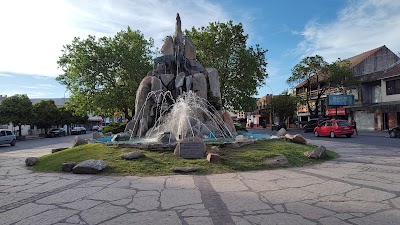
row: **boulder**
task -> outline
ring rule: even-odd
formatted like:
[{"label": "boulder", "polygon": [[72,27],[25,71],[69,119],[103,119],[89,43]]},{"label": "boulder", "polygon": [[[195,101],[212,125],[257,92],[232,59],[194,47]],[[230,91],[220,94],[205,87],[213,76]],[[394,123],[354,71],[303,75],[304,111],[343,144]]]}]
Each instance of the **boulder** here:
[{"label": "boulder", "polygon": [[184,51],[186,58],[190,60],[195,60],[196,58],[196,48],[194,44],[189,38],[185,38],[185,42]]},{"label": "boulder", "polygon": [[87,140],[79,136],[75,136],[72,147],[75,147],[81,145],[87,144],[88,142]]},{"label": "boulder", "polygon": [[205,156],[206,146],[204,142],[201,138],[197,137],[191,137],[183,139],[181,142],[179,142],[175,148],[174,153],[176,156],[188,159],[193,159],[204,158]]},{"label": "boulder", "polygon": [[119,133],[115,135],[114,135],[111,140],[112,141],[128,141],[130,139],[130,135],[127,133]]},{"label": "boulder", "polygon": [[248,139],[243,135],[237,135],[235,139],[235,141],[243,141]]},{"label": "boulder", "polygon": [[30,157],[26,158],[25,162],[26,166],[32,166],[34,165],[39,161],[37,157]]},{"label": "boulder", "polygon": [[93,140],[99,139],[103,137],[104,135],[100,132],[95,131],[93,134]]},{"label": "boulder", "polygon": [[232,134],[236,134],[236,129],[233,122],[231,115],[227,112],[226,111],[222,113],[222,117],[224,121],[228,126]]},{"label": "boulder", "polygon": [[208,153],[207,157],[207,161],[209,161],[211,163],[219,163],[220,159],[220,155],[215,153]]},{"label": "boulder", "polygon": [[174,53],[174,47],[173,40],[171,36],[167,36],[161,49],[161,53],[165,55],[173,55]]},{"label": "boulder", "polygon": [[281,136],[285,136],[287,133],[287,131],[283,128],[281,128],[276,134],[276,136],[280,137]]},{"label": "boulder", "polygon": [[173,133],[169,132],[164,132],[164,133],[159,135],[157,139],[158,142],[165,143],[172,143],[176,142],[176,139]]},{"label": "boulder", "polygon": [[198,169],[194,167],[176,167],[172,169],[173,172],[180,173],[184,173],[197,172]]},{"label": "boulder", "polygon": [[128,152],[130,153],[125,153],[121,155],[122,160],[123,159],[130,160],[137,159],[145,157],[145,155],[141,152]]},{"label": "boulder", "polygon": [[98,173],[102,171],[108,166],[107,163],[101,160],[90,159],[82,162],[73,167],[72,172],[78,174],[94,174]]},{"label": "boulder", "polygon": [[218,146],[213,146],[211,147],[209,152],[212,153],[218,153],[220,150]]},{"label": "boulder", "polygon": [[64,172],[71,172],[73,168],[78,164],[74,162],[68,162],[66,163],[62,163],[61,166],[61,170]]},{"label": "boulder", "polygon": [[307,140],[301,135],[300,134],[296,134],[291,141],[295,143],[302,144],[307,144]]},{"label": "boulder", "polygon": [[288,163],[288,161],[286,157],[282,155],[283,156],[278,156],[271,158],[265,158],[263,162],[264,165],[273,165],[271,166],[280,165],[284,165]]},{"label": "boulder", "polygon": [[307,141],[302,135],[298,134],[295,135],[285,134],[285,136],[284,136],[286,140],[289,140],[295,143],[302,144],[307,144]]},{"label": "boulder", "polygon": [[318,159],[326,157],[327,153],[326,152],[326,148],[324,146],[320,146],[318,147],[312,151],[310,152],[304,152],[304,155],[310,158],[313,158]]},{"label": "boulder", "polygon": [[193,92],[194,92],[200,97],[207,100],[207,81],[203,73],[197,73],[193,75]]},{"label": "boulder", "polygon": [[65,150],[65,149],[69,149],[67,148],[55,148],[57,149],[52,149],[51,153],[52,152],[53,153]]},{"label": "boulder", "polygon": [[222,106],[221,94],[220,89],[220,84],[218,71],[214,68],[206,68],[206,70],[208,73],[208,78],[210,89],[211,94],[215,97],[217,97],[220,105]]}]

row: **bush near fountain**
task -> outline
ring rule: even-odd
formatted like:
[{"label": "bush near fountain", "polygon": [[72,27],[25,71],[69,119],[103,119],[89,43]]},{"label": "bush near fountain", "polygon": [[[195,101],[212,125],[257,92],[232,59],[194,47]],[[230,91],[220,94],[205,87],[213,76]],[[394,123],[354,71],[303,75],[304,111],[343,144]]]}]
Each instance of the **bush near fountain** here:
[{"label": "bush near fountain", "polygon": [[[304,155],[304,152],[313,150],[317,146],[296,144],[285,140],[261,140],[254,143],[238,148],[233,148],[220,146],[218,153],[221,156],[218,164],[211,163],[207,161],[206,157],[199,159],[185,159],[175,156],[172,151],[150,151],[114,146],[110,146],[98,143],[92,143],[71,148],[58,152],[40,157],[37,164],[31,167],[34,171],[47,172],[61,172],[61,164],[67,162],[74,162],[78,163],[90,159],[98,159],[107,162],[108,168],[101,173],[110,174],[116,174],[138,176],[146,176],[167,175],[176,174],[173,169],[179,167],[192,167],[197,168],[197,171],[190,174],[203,174],[222,173],[257,170],[302,166],[311,164],[320,163],[338,156],[335,152],[327,151],[327,156],[323,159],[311,159]],[[262,162],[267,158],[272,158],[281,155],[285,156],[288,160],[288,164],[282,165],[266,165]],[[120,155],[134,151],[143,152],[146,156],[133,161],[122,159]],[[212,145],[207,145],[207,152],[211,150]]]}]

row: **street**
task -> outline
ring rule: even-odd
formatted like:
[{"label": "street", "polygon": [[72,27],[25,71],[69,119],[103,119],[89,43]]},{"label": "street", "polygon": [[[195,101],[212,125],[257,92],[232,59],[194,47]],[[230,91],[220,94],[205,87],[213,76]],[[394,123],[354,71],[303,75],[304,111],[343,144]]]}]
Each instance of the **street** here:
[{"label": "street", "polygon": [[[99,224],[104,225],[108,224],[197,225],[228,224],[249,225],[254,224],[317,225],[344,225],[348,224],[367,225],[383,224],[388,225],[398,225],[400,220],[400,149],[398,144],[400,140],[382,136],[373,136],[361,133],[351,138],[315,138],[311,133],[303,134],[310,144],[323,145],[328,149],[340,153],[340,158],[319,164],[294,168],[206,175],[181,175],[150,177],[123,176],[85,175],[62,173],[34,173],[23,164],[26,157],[47,154],[54,148],[71,146],[74,136],[18,142],[16,147],[0,146],[0,216],[2,224]],[[270,130],[252,129],[253,133],[270,132]],[[377,143],[386,143],[379,147]],[[289,130],[291,134],[299,133]]]}]

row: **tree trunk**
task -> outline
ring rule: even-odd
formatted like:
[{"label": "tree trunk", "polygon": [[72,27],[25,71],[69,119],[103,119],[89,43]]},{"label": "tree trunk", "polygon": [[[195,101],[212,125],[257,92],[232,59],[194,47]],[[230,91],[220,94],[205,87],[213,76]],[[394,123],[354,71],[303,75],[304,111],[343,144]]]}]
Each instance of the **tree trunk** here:
[{"label": "tree trunk", "polygon": [[19,129],[19,136],[22,136],[22,125],[20,124],[18,125]]}]

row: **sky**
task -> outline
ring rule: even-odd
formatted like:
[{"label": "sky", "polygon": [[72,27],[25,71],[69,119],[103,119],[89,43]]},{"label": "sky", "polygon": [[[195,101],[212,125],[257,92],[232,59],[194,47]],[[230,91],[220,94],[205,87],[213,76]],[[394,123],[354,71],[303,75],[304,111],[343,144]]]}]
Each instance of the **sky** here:
[{"label": "sky", "polygon": [[205,26],[214,21],[225,22],[232,20],[234,24],[242,23],[245,33],[249,35],[248,46],[259,44],[261,48],[269,50],[266,54],[268,78],[265,80],[266,84],[258,89],[258,98],[267,94],[279,94],[291,88],[285,81],[291,76],[291,70],[301,59],[308,56],[321,55],[328,62],[332,62],[339,58],[345,59],[384,45],[398,55],[400,50],[400,0],[281,0],[277,1],[239,0],[216,1],[210,0],[120,0],[116,1],[108,0],[47,0],[5,0],[0,2],[0,95],[26,94],[31,98],[58,98],[69,97],[69,91],[54,79],[63,72],[57,67],[57,61],[62,53],[63,45],[70,44],[74,37],[85,38],[89,35],[101,36],[114,36],[118,31],[126,30],[128,26],[143,33],[146,39],[153,38],[155,47],[161,48],[163,37],[174,34],[176,13],[180,14],[183,30]]}]

